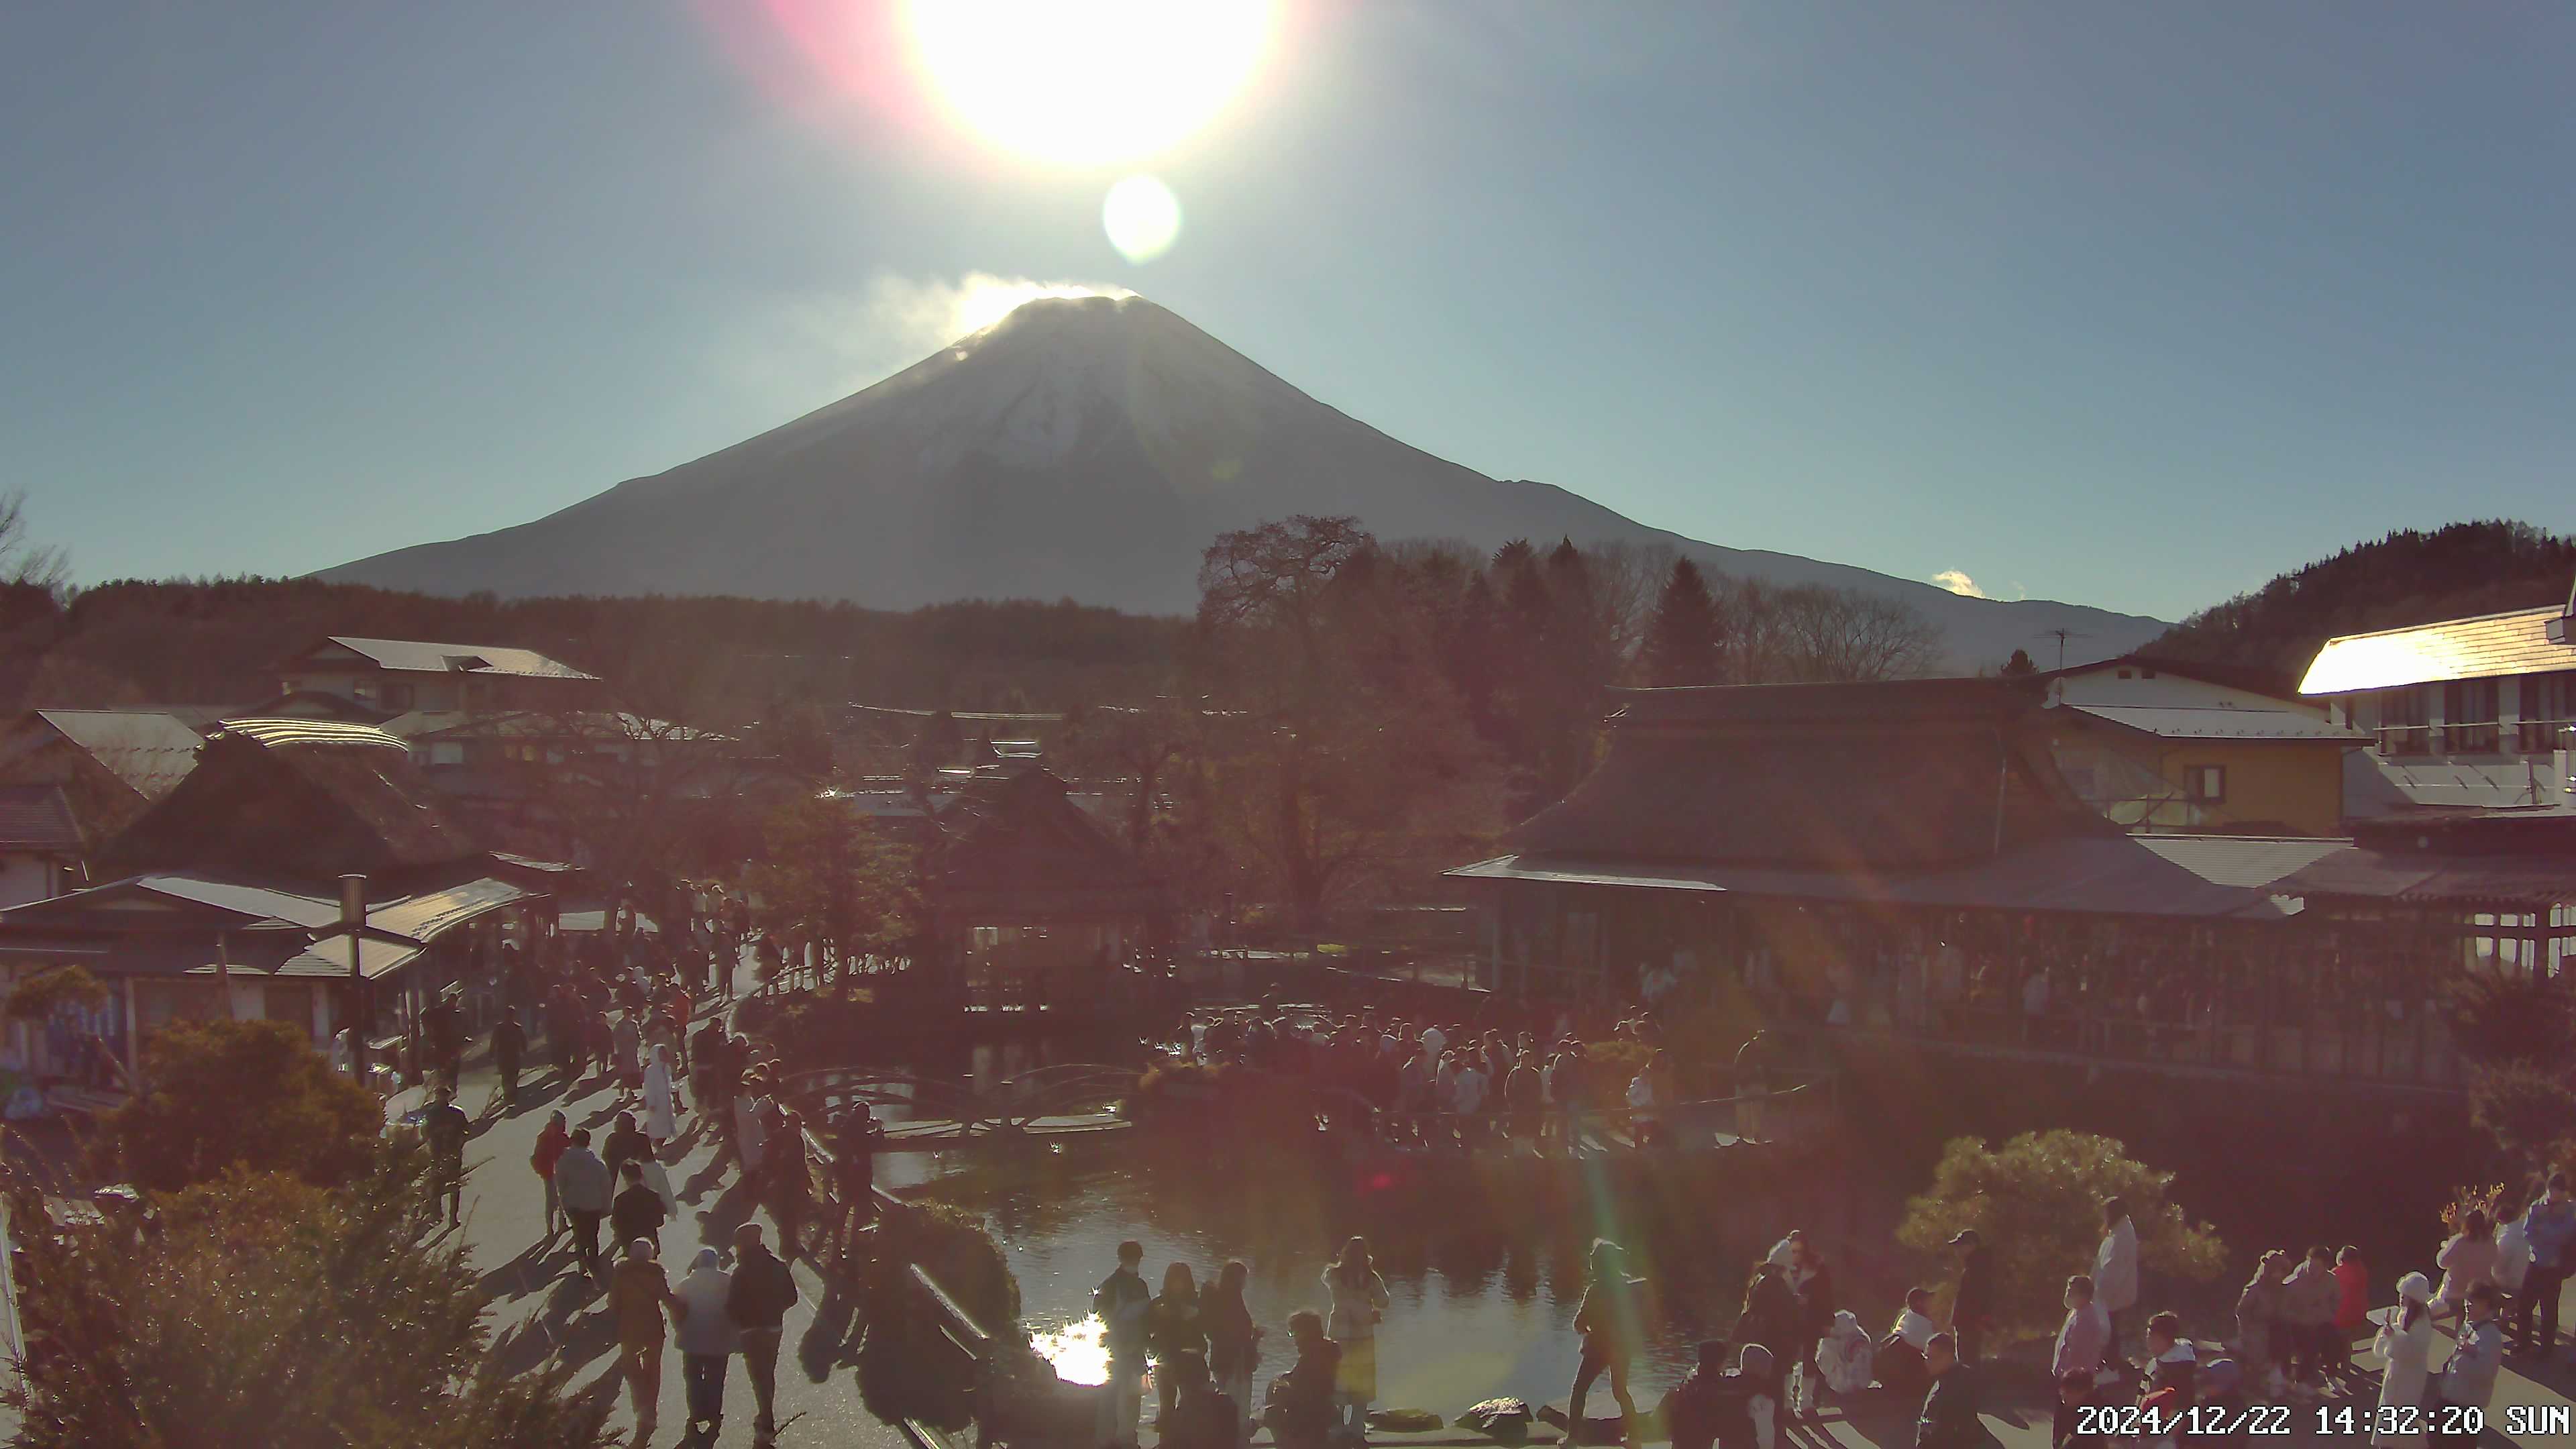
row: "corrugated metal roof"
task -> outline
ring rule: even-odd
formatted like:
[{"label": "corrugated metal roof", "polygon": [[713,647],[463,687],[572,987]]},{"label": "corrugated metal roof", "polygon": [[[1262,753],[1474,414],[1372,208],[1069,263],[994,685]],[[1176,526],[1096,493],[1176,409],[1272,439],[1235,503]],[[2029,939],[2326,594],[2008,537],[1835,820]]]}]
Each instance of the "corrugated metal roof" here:
[{"label": "corrugated metal roof", "polygon": [[2163,738],[2192,739],[2309,740],[2361,743],[2373,738],[2301,710],[2175,706],[2069,705],[2062,706],[2121,726]]},{"label": "corrugated metal roof", "polygon": [[[131,883],[153,893],[186,900],[254,918],[281,920],[306,929],[316,929],[334,924],[339,920],[338,902],[259,886],[224,881],[190,873],[166,873],[137,876]],[[109,891],[127,883],[119,882],[93,889]]]},{"label": "corrugated metal roof", "polygon": [[2558,607],[2544,607],[2329,639],[2320,650],[2299,687],[2303,695],[2333,695],[2427,683],[2576,669],[2576,644],[2559,644],[2548,639],[2549,624],[2563,615]]},{"label": "corrugated metal roof", "polygon": [[51,784],[0,786],[0,849],[76,856],[83,844],[68,801],[59,785]]},{"label": "corrugated metal roof", "polygon": [[36,711],[38,717],[68,741],[89,754],[145,799],[156,801],[167,795],[192,771],[205,738],[180,717],[161,711],[86,710],[48,709]]},{"label": "corrugated metal roof", "polygon": [[2279,918],[2296,912],[2269,882],[2350,845],[2344,840],[2230,837],[2118,837],[2069,839],[2027,846],[1975,865],[1927,872],[1879,875],[1716,866],[1668,866],[1541,856],[1507,856],[1447,872],[1455,878],[1521,880],[1909,906],[2217,918]]},{"label": "corrugated metal roof", "polygon": [[389,749],[408,755],[410,747],[401,739],[378,727],[344,721],[296,717],[256,717],[226,720],[215,736],[244,738],[265,746],[357,746]]},{"label": "corrugated metal roof", "polygon": [[486,912],[533,897],[533,893],[507,882],[487,877],[438,891],[371,907],[368,914],[369,927],[424,941]]},{"label": "corrugated metal roof", "polygon": [[449,673],[459,672],[590,681],[596,677],[530,649],[343,636],[330,636],[330,641],[370,659],[381,668],[395,671]]}]

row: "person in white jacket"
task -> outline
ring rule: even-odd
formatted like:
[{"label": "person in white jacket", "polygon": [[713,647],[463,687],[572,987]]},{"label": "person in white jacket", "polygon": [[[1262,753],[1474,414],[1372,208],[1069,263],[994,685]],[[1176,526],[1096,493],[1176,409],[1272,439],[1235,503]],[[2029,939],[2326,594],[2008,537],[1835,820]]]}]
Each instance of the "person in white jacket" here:
[{"label": "person in white jacket", "polygon": [[1842,1395],[1856,1394],[1866,1389],[1873,1378],[1874,1344],[1853,1311],[1837,1310],[1830,1330],[1815,1348],[1815,1364],[1827,1389]]},{"label": "person in white jacket", "polygon": [[2428,1378],[2428,1359],[2435,1337],[2430,1301],[2434,1286],[2422,1272],[2410,1272],[2396,1284],[2399,1301],[2387,1314],[2374,1340],[2373,1351],[2384,1361],[2383,1377],[2372,1442],[2383,1449],[2415,1449],[2424,1439],[2420,1423],[2411,1423],[2415,1410],[2424,1403]]},{"label": "person in white jacket", "polygon": [[2139,1252],[2137,1234],[2125,1201],[2117,1195],[2103,1200],[2105,1234],[2097,1250],[2092,1276],[2096,1302],[2110,1318],[2110,1355],[2116,1358],[2124,1339],[2125,1317],[2136,1304],[2139,1293]]}]

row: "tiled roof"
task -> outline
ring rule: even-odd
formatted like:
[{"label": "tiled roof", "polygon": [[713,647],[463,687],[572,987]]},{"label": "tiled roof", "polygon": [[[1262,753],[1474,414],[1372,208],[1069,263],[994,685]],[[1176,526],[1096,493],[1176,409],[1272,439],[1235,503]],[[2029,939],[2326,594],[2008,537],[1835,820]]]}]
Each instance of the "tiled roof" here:
[{"label": "tiled roof", "polygon": [[2563,615],[2559,607],[2545,607],[2334,638],[2323,645],[2299,687],[2303,695],[2333,695],[2426,683],[2509,676],[2576,669],[2576,644],[2554,643],[2548,636],[2549,625]]},{"label": "tiled roof", "polygon": [[470,673],[579,680],[596,679],[591,675],[530,649],[342,636],[331,636],[329,641],[364,656],[384,669],[409,672]]},{"label": "tiled roof", "polygon": [[81,849],[81,838],[62,788],[53,784],[0,785],[0,849],[75,856]]},{"label": "tiled roof", "polygon": [[2306,710],[2163,706],[2096,705],[2065,706],[2104,721],[2163,738],[2184,739],[2309,740],[2360,743],[2371,739],[2370,735],[2334,724]]}]

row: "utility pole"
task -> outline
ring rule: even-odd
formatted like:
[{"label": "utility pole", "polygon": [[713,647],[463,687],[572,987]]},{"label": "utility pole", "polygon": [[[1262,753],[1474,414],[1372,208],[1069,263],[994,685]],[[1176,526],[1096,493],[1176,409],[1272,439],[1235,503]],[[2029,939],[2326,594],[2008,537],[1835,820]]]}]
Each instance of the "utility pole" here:
[{"label": "utility pole", "polygon": [[363,975],[361,946],[364,926],[367,878],[362,874],[343,874],[340,878],[340,925],[347,935],[350,953],[349,1004],[350,1059],[354,1078],[362,1086],[368,1085],[367,1044],[369,1018],[366,1008],[367,984]]}]

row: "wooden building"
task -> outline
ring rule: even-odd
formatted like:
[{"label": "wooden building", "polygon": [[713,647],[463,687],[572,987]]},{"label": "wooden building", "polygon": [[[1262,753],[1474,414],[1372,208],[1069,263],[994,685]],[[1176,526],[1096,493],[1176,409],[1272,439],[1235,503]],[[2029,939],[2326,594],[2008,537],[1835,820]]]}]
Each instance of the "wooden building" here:
[{"label": "wooden building", "polygon": [[[2053,757],[2054,720],[2044,680],[1981,679],[1628,691],[1610,718],[1610,752],[1594,775],[1510,836],[1511,853],[1450,872],[1487,889],[1495,918],[1484,978],[1498,990],[1541,996],[1729,1004],[1784,1028],[1906,1038],[1974,1052],[2189,1073],[2311,1076],[2413,1089],[2453,1090],[2461,1075],[2441,1002],[2446,975],[2476,963],[2475,919],[2459,910],[2311,909],[2300,873],[2354,860],[2355,843],[2339,838],[2127,833],[2069,788]],[[2573,880],[2535,885],[2540,895],[2576,900]]]},{"label": "wooden building", "polygon": [[[20,1070],[44,1077],[81,1076],[100,1086],[101,1053],[131,1073],[142,1033],[177,1019],[222,1016],[293,1021],[321,1044],[356,1017],[352,975],[365,982],[366,1033],[382,1052],[411,1046],[422,1011],[444,988],[488,978],[505,934],[527,939],[562,874],[544,864],[487,854],[416,785],[404,742],[366,726],[304,720],[235,720],[216,730],[189,776],[98,855],[106,883],[0,913],[0,968],[10,980],[78,963],[108,986],[111,1000],[97,1010],[65,1009],[65,1020],[13,1027],[6,1046]],[[354,944],[341,919],[340,877],[365,876],[364,923]]]},{"label": "wooden building", "polygon": [[969,781],[937,814],[935,837],[922,862],[922,894],[930,959],[968,990],[1061,999],[1105,985],[1112,971],[1171,941],[1174,910],[1168,889],[1086,811],[1071,801],[1065,781],[1040,767],[992,768]]}]

